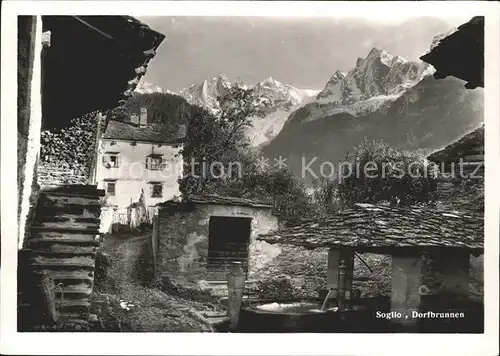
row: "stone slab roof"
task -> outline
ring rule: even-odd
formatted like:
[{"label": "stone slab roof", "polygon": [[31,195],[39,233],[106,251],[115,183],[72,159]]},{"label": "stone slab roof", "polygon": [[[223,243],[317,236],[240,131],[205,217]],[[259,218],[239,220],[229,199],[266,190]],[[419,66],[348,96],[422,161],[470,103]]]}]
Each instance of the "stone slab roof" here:
[{"label": "stone slab roof", "polygon": [[141,141],[154,143],[175,144],[179,144],[183,140],[178,138],[178,130],[167,130],[162,126],[150,125],[145,127],[141,127],[128,122],[117,120],[110,120],[103,135],[103,139],[111,139],[133,141]]},{"label": "stone slab roof", "polygon": [[432,65],[436,70],[433,76],[437,79],[441,79],[451,75],[467,82],[465,87],[469,89],[474,89],[477,87],[484,87],[484,16],[476,16],[466,23],[458,27],[456,31],[444,38],[433,48],[426,54],[420,57],[420,59]]},{"label": "stone slab roof", "polygon": [[481,127],[467,134],[458,140],[447,146],[441,150],[435,152],[428,156],[427,159],[435,163],[448,162],[458,162],[462,158],[469,156],[473,157],[476,156],[478,161],[482,161],[484,158],[478,157],[484,155],[484,124]]},{"label": "stone slab roof", "polygon": [[157,204],[158,207],[173,207],[185,204],[211,204],[215,205],[238,206],[242,206],[256,208],[262,208],[269,209],[273,208],[272,203],[265,201],[261,201],[242,198],[235,197],[231,197],[216,195],[190,195],[186,201],[182,202],[167,201],[167,202]]},{"label": "stone slab roof", "polygon": [[459,213],[449,213],[428,208],[404,208],[365,204],[357,204],[352,208],[346,209],[330,216],[301,222],[266,234],[260,235],[257,239],[273,244],[279,243],[300,246],[308,248],[330,247],[337,248],[346,247],[353,248],[361,252],[393,252],[398,249],[463,248],[479,252],[483,251],[484,233],[484,218],[480,215],[475,215]]}]

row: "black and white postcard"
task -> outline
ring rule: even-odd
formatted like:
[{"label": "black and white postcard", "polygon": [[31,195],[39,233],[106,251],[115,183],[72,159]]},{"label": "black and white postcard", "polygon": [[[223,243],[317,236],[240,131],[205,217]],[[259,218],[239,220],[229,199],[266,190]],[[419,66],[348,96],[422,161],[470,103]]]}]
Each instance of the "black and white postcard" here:
[{"label": "black and white postcard", "polygon": [[[2,17],[2,267],[2,353],[9,354],[394,354],[496,355],[498,351],[498,296],[499,194],[497,190],[499,155],[499,51],[500,5],[488,2],[227,2],[219,1],[125,2],[20,2],[4,2]],[[17,152],[14,130],[17,121]]]}]

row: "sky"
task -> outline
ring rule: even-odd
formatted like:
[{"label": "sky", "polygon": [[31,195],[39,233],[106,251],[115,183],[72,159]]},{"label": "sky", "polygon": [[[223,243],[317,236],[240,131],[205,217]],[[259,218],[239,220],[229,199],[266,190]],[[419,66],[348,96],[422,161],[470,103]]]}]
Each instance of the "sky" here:
[{"label": "sky", "polygon": [[283,83],[303,89],[321,90],[336,70],[347,72],[353,68],[358,57],[366,57],[373,46],[416,62],[430,47],[433,37],[468,21],[470,17],[450,18],[413,18],[390,22],[370,21],[366,19],[242,17],[137,17],[154,29],[167,36],[158,49],[156,57],[151,61],[144,80],[174,92],[201,82],[206,78],[224,74],[232,81],[241,80],[254,84],[270,76]]}]

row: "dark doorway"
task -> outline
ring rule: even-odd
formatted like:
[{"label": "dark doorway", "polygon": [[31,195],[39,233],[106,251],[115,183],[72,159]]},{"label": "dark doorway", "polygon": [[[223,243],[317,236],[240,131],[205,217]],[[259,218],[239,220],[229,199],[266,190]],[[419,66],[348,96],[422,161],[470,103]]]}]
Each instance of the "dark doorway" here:
[{"label": "dark doorway", "polygon": [[221,217],[214,216],[210,218],[209,227],[209,242],[207,268],[207,280],[226,280],[226,275],[229,271],[233,261],[238,261],[242,263],[243,270],[248,273],[248,253],[251,229],[251,218]]}]

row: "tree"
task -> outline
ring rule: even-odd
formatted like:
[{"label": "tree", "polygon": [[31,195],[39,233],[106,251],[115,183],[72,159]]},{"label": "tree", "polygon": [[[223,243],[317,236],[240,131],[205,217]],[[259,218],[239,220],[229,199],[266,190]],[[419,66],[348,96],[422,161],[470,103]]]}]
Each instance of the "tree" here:
[{"label": "tree", "polygon": [[228,173],[233,172],[236,165],[242,167],[241,159],[246,157],[242,152],[250,145],[244,134],[245,128],[251,126],[251,118],[264,115],[263,110],[267,104],[253,91],[236,86],[227,89],[223,95],[218,98],[218,107],[215,113],[210,113],[203,109],[194,110],[188,124],[187,134],[184,148],[182,153],[187,166],[186,174],[181,180],[181,191],[185,194],[196,194],[213,192],[218,183],[222,183],[235,177],[228,177]]},{"label": "tree", "polygon": [[341,208],[341,199],[340,201],[338,182],[335,180],[323,179],[314,182],[314,185],[310,200],[311,199],[316,215],[326,215],[334,213]]},{"label": "tree", "polygon": [[343,204],[350,205],[356,203],[374,203],[387,202],[393,205],[402,205],[425,204],[433,201],[436,187],[434,167],[427,164],[425,158],[417,153],[397,150],[382,142],[364,141],[345,156],[347,164],[342,167],[342,179],[339,183],[339,196]]}]

